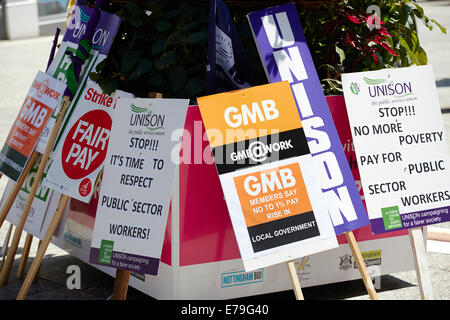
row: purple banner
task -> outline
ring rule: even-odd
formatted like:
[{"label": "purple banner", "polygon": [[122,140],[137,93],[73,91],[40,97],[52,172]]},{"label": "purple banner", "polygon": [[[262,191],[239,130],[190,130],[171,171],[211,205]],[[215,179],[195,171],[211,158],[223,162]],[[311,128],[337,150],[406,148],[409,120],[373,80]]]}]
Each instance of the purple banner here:
[{"label": "purple banner", "polygon": [[[121,20],[118,16],[104,11],[101,11],[100,19],[92,37],[92,49],[97,51],[102,54],[108,54],[108,53],[119,28]],[[77,5],[73,6],[73,10],[69,18],[66,31],[63,40],[74,43],[78,43],[86,31],[86,27],[90,17],[94,9],[83,6]]]},{"label": "purple banner", "polygon": [[208,37],[208,53],[207,57],[206,88],[208,94],[223,92],[250,87],[253,81],[253,77],[244,48],[241,42],[231,14],[223,0],[210,0],[209,24]]},{"label": "purple banner", "polygon": [[105,258],[105,253],[103,253],[101,249],[97,248],[91,247],[90,254],[90,263],[97,264],[118,269],[127,270],[145,274],[154,275],[158,275],[158,269],[160,260],[155,258],[114,251],[110,251],[109,258]]},{"label": "purple banner", "polygon": [[323,92],[310,52],[305,39],[298,15],[294,4],[287,4],[254,12],[248,15],[251,28],[270,82],[288,81],[294,94],[302,123],[309,147],[315,163],[324,198],[337,235],[368,225],[369,220],[352,175]]},{"label": "purple banner", "polygon": [[371,227],[375,234],[383,233],[393,231],[397,231],[401,229],[410,228],[416,228],[424,226],[429,225],[446,222],[450,221],[450,215],[449,213],[450,207],[443,207],[407,213],[399,215],[398,224],[397,226],[393,228],[389,226],[390,221],[385,218],[370,219]]}]

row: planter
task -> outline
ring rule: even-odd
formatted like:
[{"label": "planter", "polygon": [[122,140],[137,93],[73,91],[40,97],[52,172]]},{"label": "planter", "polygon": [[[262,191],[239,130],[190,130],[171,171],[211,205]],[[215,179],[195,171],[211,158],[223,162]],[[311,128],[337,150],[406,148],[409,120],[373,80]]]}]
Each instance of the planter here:
[{"label": "planter", "polygon": [[[132,273],[130,285],[151,296],[160,299],[228,299],[282,291],[292,289],[292,284],[284,264],[281,264],[245,273],[217,173],[205,133],[198,107],[193,106],[188,109],[182,145],[181,157],[182,161],[177,170],[170,213],[166,230],[158,276],[154,276]],[[370,231],[370,227],[353,231],[372,275],[390,274],[413,269],[409,238],[402,233],[390,233],[374,237]],[[360,279],[360,274],[355,264],[349,246],[341,240],[342,245],[336,249],[305,257],[294,261],[302,287],[307,287],[350,280]],[[71,254],[88,263],[91,240],[97,202],[96,194],[89,205],[74,200],[71,201],[64,232],[54,239],[54,243]],[[327,97],[330,107],[340,113],[345,105],[342,97]],[[112,276],[115,276],[115,269],[96,266]]]}]

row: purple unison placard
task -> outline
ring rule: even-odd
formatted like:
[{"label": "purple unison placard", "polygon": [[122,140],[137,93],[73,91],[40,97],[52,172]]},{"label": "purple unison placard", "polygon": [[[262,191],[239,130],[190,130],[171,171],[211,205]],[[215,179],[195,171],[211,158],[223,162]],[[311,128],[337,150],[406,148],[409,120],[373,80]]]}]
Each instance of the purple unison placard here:
[{"label": "purple unison placard", "polygon": [[323,92],[310,52],[305,39],[298,15],[294,4],[283,5],[254,12],[248,15],[249,22],[270,83],[288,80],[295,97],[301,120],[311,153],[313,157],[325,201],[337,235],[368,225],[369,220],[352,175]]},{"label": "purple unison placard", "polygon": [[[92,49],[97,51],[101,54],[107,55],[113,42],[115,36],[122,20],[117,16],[111,13],[101,11],[100,18],[92,38]],[[77,5],[72,7],[74,11],[68,23],[68,26],[64,36],[63,41],[77,43],[81,40],[86,30],[86,27],[90,17],[94,9],[85,6]]]}]

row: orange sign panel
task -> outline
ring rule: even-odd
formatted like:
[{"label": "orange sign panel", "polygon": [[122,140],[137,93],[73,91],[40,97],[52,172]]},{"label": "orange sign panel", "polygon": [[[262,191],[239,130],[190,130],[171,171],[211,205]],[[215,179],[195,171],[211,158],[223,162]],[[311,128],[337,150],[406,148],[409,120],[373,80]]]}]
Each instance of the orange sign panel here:
[{"label": "orange sign panel", "polygon": [[233,143],[258,137],[263,135],[267,135],[277,132],[288,131],[302,127],[294,98],[288,82],[285,81],[262,86],[254,87],[250,90],[246,89],[203,97],[198,98],[199,105],[204,123],[207,130],[211,129],[219,131],[226,140],[216,139],[212,140],[210,144],[212,148],[220,145]]},{"label": "orange sign panel", "polygon": [[305,184],[298,163],[293,163],[288,165],[265,170],[241,176],[234,177],[235,185],[243,211],[247,227],[248,227],[312,211]]}]

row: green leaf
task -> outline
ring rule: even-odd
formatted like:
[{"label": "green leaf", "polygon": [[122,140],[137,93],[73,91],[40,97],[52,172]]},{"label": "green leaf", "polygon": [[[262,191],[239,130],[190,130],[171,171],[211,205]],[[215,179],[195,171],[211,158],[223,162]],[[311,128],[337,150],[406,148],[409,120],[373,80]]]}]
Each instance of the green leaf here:
[{"label": "green leaf", "polygon": [[90,72],[89,74],[89,78],[93,81],[98,82],[100,78],[101,78],[99,73],[94,72]]},{"label": "green leaf", "polygon": [[412,60],[413,64],[419,65],[418,64],[418,62],[414,54],[410,48],[408,44],[405,39],[401,38],[399,38],[399,41],[402,47],[406,49],[407,52],[410,59]]},{"label": "green leaf", "polygon": [[435,20],[434,19],[430,19],[430,21],[437,25],[440,29],[442,33],[447,34],[446,28],[445,28],[441,25]]},{"label": "green leaf", "polygon": [[208,39],[207,34],[206,32],[195,32],[186,37],[184,40],[185,43],[193,44],[197,44],[206,43]]},{"label": "green leaf", "polygon": [[162,53],[166,45],[167,39],[162,39],[157,41],[152,44],[152,55],[154,56],[158,54]]},{"label": "green leaf", "polygon": [[139,54],[135,51],[126,51],[123,55],[121,63],[121,70],[124,74],[125,73],[131,72],[138,62],[140,57]]},{"label": "green leaf", "polygon": [[150,78],[149,82],[152,87],[155,88],[155,89],[160,87],[163,81],[162,76],[159,74],[155,74],[157,75],[151,75]]},{"label": "green leaf", "polygon": [[97,66],[95,68],[96,71],[99,72],[103,70],[105,68],[107,59],[102,60],[98,65],[97,63]]},{"label": "green leaf", "polygon": [[165,69],[175,62],[177,59],[177,58],[176,54],[172,51],[165,51],[161,56],[156,62],[155,64],[155,68],[160,71]]},{"label": "green leaf", "polygon": [[128,79],[131,80],[137,79],[149,71],[151,71],[150,70],[152,66],[152,61],[147,59],[141,59],[134,70],[133,71],[130,75]]},{"label": "green leaf", "polygon": [[191,30],[197,26],[198,25],[198,21],[193,21],[195,22],[185,24],[180,27],[180,31],[183,32],[187,32]]},{"label": "green leaf", "polygon": [[182,13],[182,11],[178,9],[174,9],[176,10],[169,10],[165,12],[165,18],[170,19],[180,16]]},{"label": "green leaf", "polygon": [[180,90],[183,86],[186,80],[186,72],[184,68],[180,65],[176,65],[173,69],[170,70],[169,77],[171,84],[172,88],[175,92]]},{"label": "green leaf", "polygon": [[186,85],[186,89],[189,93],[190,95],[195,96],[204,91],[205,87],[205,81],[201,79],[195,78],[193,78],[188,81]]},{"label": "green leaf", "polygon": [[163,32],[171,28],[172,26],[168,21],[162,20],[160,20],[155,23],[155,27],[158,31]]},{"label": "green leaf", "polygon": [[138,28],[142,26],[144,21],[143,19],[131,19],[130,22],[133,27]]},{"label": "green leaf", "polygon": [[345,54],[344,50],[343,50],[336,45],[335,48],[335,50],[339,57],[340,63],[340,64],[344,64],[343,63],[345,59]]},{"label": "green leaf", "polygon": [[138,6],[133,2],[129,1],[126,3],[126,7],[130,12],[133,16],[137,16],[141,14],[142,13]]},{"label": "green leaf", "polygon": [[118,85],[118,81],[114,79],[102,79],[98,83],[103,92],[107,94],[108,95],[110,95],[117,89]]},{"label": "green leaf", "polygon": [[408,0],[405,1],[405,2],[411,5],[415,6],[420,15],[424,16],[424,11],[422,7],[416,3],[412,1]]},{"label": "green leaf", "polygon": [[420,47],[417,52],[416,54],[417,60],[419,65],[426,65],[427,63],[427,55],[426,53],[422,47]]}]

